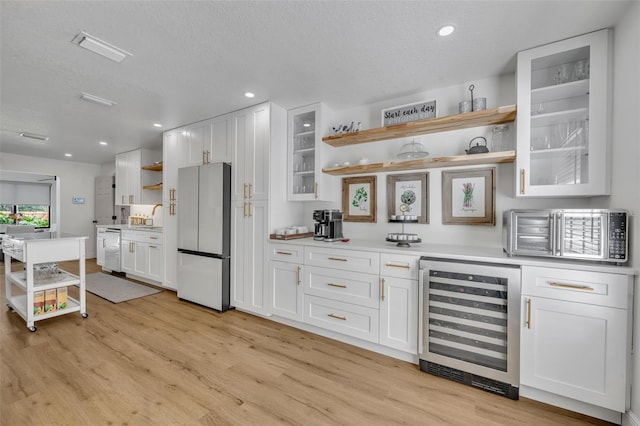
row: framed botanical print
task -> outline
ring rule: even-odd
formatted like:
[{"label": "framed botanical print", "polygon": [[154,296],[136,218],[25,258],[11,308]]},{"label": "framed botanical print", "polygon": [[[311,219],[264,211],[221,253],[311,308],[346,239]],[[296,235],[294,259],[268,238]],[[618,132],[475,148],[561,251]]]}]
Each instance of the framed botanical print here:
[{"label": "framed botanical print", "polygon": [[428,188],[428,173],[415,173],[411,174],[387,175],[387,201],[388,217],[390,221],[414,220],[425,224],[429,223],[428,206],[428,197],[429,193]]},{"label": "framed botanical print", "polygon": [[360,222],[376,222],[376,176],[364,176],[360,177],[351,177],[342,179],[342,199],[343,221]]},{"label": "framed botanical print", "polygon": [[442,171],[442,218],[443,224],[488,225],[495,225],[495,168],[446,171]]}]

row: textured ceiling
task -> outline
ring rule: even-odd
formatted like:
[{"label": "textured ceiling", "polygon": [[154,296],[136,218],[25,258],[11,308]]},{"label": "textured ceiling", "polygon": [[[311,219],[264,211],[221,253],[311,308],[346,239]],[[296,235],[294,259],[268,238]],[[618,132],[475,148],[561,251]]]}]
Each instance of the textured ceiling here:
[{"label": "textured ceiling", "polygon": [[[269,100],[287,109],[321,100],[336,110],[514,71],[516,51],[615,25],[630,6],[630,1],[515,1],[246,1],[0,1],[0,101],[1,115],[0,152],[65,160],[64,152],[73,153],[72,161],[103,163],[113,161],[113,154],[139,147],[161,147],[162,131]],[[134,54],[119,65],[70,43],[81,29]],[[78,100],[82,91],[118,102],[110,108]],[[453,36],[439,40],[434,31],[447,22],[458,27]],[[32,141],[18,136],[21,131],[50,135],[49,142]],[[245,90],[257,93],[253,100],[243,97]],[[153,122],[163,123],[163,130],[152,127]],[[100,139],[110,143],[105,147],[97,145]]]}]

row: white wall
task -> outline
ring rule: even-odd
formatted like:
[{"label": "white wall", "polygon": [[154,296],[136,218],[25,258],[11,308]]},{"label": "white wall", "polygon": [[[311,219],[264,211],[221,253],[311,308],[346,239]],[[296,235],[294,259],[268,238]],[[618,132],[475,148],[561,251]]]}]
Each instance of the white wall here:
[{"label": "white wall", "polygon": [[[442,225],[442,210],[441,171],[457,168],[427,169],[429,176],[429,224],[405,224],[405,232],[417,233],[425,243],[447,243],[451,244],[498,247],[502,245],[502,213],[506,210],[516,208],[548,208],[555,207],[574,208],[587,207],[594,204],[590,199],[518,199],[514,197],[515,182],[514,163],[497,165],[496,176],[496,225],[490,226]],[[487,97],[487,108],[516,104],[515,74],[488,78],[381,102],[348,110],[336,112],[336,122],[331,125],[362,121],[363,129],[381,127],[381,109],[428,100],[437,100],[438,116],[457,114],[458,102],[469,98],[468,85],[475,84],[474,96]],[[472,137],[483,136],[491,142],[492,126],[487,126],[425,135],[414,138],[397,139],[331,149],[332,154],[325,163],[325,167],[345,161],[355,164],[360,158],[365,157],[371,162],[383,162],[394,161],[402,146],[414,139],[423,143],[431,158],[464,154]],[[384,240],[388,232],[400,232],[401,225],[388,223],[386,180],[387,173],[377,173],[377,224],[345,222],[343,226],[345,237]],[[314,209],[333,208],[342,210],[340,194],[337,190],[336,201],[305,203],[304,225],[313,225],[312,214]],[[515,123],[510,123],[510,135],[512,147],[515,140]],[[601,201],[600,206],[606,208],[605,201]]]},{"label": "white wall", "polygon": [[[58,198],[60,209],[60,217],[57,221],[58,229],[65,233],[90,236],[86,244],[86,258],[93,258],[96,254],[95,227],[93,223],[94,213],[95,190],[94,183],[95,177],[101,175],[101,165],[55,160],[3,153],[0,156],[0,169],[9,171],[39,173],[49,175],[54,175],[58,177],[60,184],[60,191]],[[85,197],[85,204],[72,204],[72,197]]]}]

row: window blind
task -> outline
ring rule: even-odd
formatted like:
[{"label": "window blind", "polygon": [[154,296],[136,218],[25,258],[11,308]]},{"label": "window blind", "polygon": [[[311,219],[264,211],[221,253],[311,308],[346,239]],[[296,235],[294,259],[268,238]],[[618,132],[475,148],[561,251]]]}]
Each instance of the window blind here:
[{"label": "window blind", "polygon": [[5,181],[0,181],[0,204],[18,205],[23,204],[46,205],[50,205],[51,201],[51,183],[20,182]]}]

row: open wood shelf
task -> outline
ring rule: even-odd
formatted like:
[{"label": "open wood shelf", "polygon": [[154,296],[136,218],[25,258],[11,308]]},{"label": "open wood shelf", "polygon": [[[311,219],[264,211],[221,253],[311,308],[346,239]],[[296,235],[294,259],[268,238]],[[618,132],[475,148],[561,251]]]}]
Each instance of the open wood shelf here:
[{"label": "open wood shelf", "polygon": [[501,124],[514,121],[516,114],[516,105],[509,105],[490,109],[429,119],[370,129],[346,134],[323,137],[323,142],[335,147],[345,146],[420,135],[424,134],[448,131],[481,126]]},{"label": "open wood shelf", "polygon": [[447,167],[477,165],[515,162],[516,156],[515,151],[504,151],[481,154],[476,154],[413,160],[382,163],[375,163],[364,165],[345,166],[329,168],[324,168],[322,172],[332,175],[346,175],[400,171]]},{"label": "open wood shelf", "polygon": [[154,164],[142,166],[141,168],[142,170],[155,171],[163,171],[163,164],[161,163],[157,163],[159,164]]},{"label": "open wood shelf", "polygon": [[148,190],[161,190],[163,189],[163,185],[161,184],[157,184],[155,185],[147,185],[143,186],[143,189]]}]

